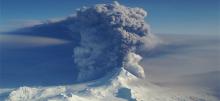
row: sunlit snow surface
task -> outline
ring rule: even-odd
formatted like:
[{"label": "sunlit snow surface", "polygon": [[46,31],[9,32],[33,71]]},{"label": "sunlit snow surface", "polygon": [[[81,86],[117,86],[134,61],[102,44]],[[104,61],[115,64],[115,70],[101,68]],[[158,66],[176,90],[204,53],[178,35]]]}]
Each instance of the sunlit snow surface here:
[{"label": "sunlit snow surface", "polygon": [[[4,55],[1,59],[2,63],[0,69],[3,70],[0,80],[0,100],[11,101],[219,101],[220,83],[220,71],[219,69],[220,51],[219,47],[220,43],[219,36],[197,35],[180,35],[162,34],[156,37],[150,33],[149,29],[144,21],[146,14],[144,10],[137,8],[128,8],[117,3],[110,5],[97,5],[92,8],[85,8],[78,12],[78,17],[70,17],[63,21],[39,26],[33,28],[28,31],[25,28],[23,32],[7,35],[0,35],[0,40]],[[24,59],[26,63],[30,63],[26,69],[21,65],[17,65],[19,68],[13,68],[14,65],[8,65],[11,63],[19,64],[20,60],[7,61],[9,57],[14,57],[18,58],[19,56],[25,57]],[[69,62],[68,53],[74,50],[73,54],[74,61]],[[59,32],[64,35],[54,34],[56,35],[44,34],[45,33],[54,33],[55,29],[60,29]],[[37,62],[38,66],[50,68],[40,70],[39,67],[34,67],[31,63]],[[29,83],[42,81],[49,85],[35,84]],[[66,80],[74,80],[82,82],[80,83],[72,84]],[[76,71],[72,73],[67,66],[71,66],[79,69],[72,69]],[[77,40],[77,35],[69,35],[72,32],[79,33],[80,36]],[[38,57],[35,62],[25,60],[26,59],[31,59]],[[35,54],[37,49],[42,52],[40,56]],[[23,79],[30,82],[21,83],[18,79]],[[48,49],[46,54],[41,51],[40,49]],[[36,32],[39,36],[28,36]],[[56,83],[47,82],[48,80],[57,81]],[[22,36],[18,36],[21,33],[29,33]],[[60,79],[64,79],[62,83],[57,83]],[[16,54],[18,57],[9,55],[7,54]],[[73,36],[73,41],[67,37]],[[74,79],[66,79],[71,77],[71,73]],[[98,63],[106,63],[103,65],[98,65]],[[78,78],[73,75],[79,74]],[[64,74],[70,76],[65,78]],[[42,61],[39,60],[46,58],[47,59]],[[101,35],[100,32],[106,32]],[[10,81],[11,78],[16,81]],[[64,65],[58,64],[63,62]],[[54,51],[54,49],[59,51],[61,52]],[[109,49],[112,51],[105,51]],[[48,60],[50,64],[45,61]],[[31,78],[25,78],[29,76]],[[12,50],[17,50],[16,52]],[[6,69],[10,67],[11,69]]]}]

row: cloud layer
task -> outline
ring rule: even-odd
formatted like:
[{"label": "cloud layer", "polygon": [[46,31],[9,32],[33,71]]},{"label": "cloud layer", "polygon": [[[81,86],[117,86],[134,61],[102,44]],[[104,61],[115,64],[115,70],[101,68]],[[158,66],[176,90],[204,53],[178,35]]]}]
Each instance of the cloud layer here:
[{"label": "cloud layer", "polygon": [[0,43],[2,47],[13,48],[21,48],[40,47],[53,45],[57,45],[69,43],[69,41],[67,40],[58,39],[54,38],[45,37],[35,36],[19,35],[9,35],[3,34],[5,35],[0,35]]}]

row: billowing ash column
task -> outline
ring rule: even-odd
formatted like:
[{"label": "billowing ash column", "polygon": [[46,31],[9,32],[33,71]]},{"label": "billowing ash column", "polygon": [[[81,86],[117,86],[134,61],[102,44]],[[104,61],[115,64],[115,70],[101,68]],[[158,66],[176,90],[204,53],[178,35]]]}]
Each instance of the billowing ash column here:
[{"label": "billowing ash column", "polygon": [[103,76],[108,72],[109,72],[115,68],[124,68],[126,69],[135,75],[142,78],[144,77],[144,73],[141,66],[137,64],[141,58],[139,55],[135,54],[139,48],[144,47],[142,46],[147,46],[145,42],[152,36],[149,32],[148,25],[145,23],[144,18],[147,14],[143,9],[137,8],[131,8],[120,5],[117,3],[113,4],[99,4],[92,7],[80,9],[75,16],[69,19],[73,22],[70,26],[71,30],[75,33],[79,33],[81,37],[79,46],[74,49],[74,61],[78,66],[79,73],[78,77],[78,81],[82,82],[99,78]]}]

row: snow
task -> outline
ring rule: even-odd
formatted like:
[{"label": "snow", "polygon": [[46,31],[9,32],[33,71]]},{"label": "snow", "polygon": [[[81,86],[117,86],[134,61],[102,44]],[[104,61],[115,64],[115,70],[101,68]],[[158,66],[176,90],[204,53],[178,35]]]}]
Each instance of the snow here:
[{"label": "snow", "polygon": [[218,100],[208,95],[199,94],[198,92],[193,93],[183,92],[176,93],[168,89],[166,90],[163,88],[154,85],[150,83],[144,85],[138,84],[142,81],[134,75],[122,68],[123,69],[117,70],[114,71],[117,73],[111,73],[106,76],[103,78],[92,82],[76,85],[63,86],[47,87],[21,87],[11,92],[8,99],[5,101],[61,101],[102,101],[108,99],[108,101],[163,101],[216,101]]},{"label": "snow", "polygon": [[[28,87],[26,86],[8,90],[1,92],[10,92],[5,101],[105,101],[103,100],[110,101],[219,101],[213,96],[206,93],[208,92],[200,92],[200,90],[186,91],[175,89],[175,90],[163,87],[154,84],[143,78],[147,78],[143,67],[139,63],[143,58],[141,55],[143,51],[149,52],[155,49],[162,41],[151,33],[147,24],[144,20],[147,14],[142,8],[132,8],[121,5],[115,1],[115,4],[98,4],[94,6],[81,9],[73,16],[54,22],[57,24],[63,24],[71,30],[73,34],[79,34],[81,38],[78,45],[73,48],[74,52],[73,57],[79,71],[78,80],[78,84],[54,86],[36,87]],[[52,21],[48,24],[55,24]]]}]

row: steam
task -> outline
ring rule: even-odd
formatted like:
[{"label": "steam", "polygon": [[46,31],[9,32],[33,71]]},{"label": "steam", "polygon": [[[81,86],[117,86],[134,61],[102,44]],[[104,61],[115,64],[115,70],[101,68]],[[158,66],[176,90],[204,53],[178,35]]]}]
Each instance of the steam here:
[{"label": "steam", "polygon": [[126,59],[125,69],[129,71],[131,73],[140,78],[145,78],[144,70],[143,69],[141,65],[139,65],[139,63],[142,58],[142,57],[134,53],[129,53],[125,59]]},{"label": "steam", "polygon": [[[146,49],[153,46],[154,41],[152,41],[155,37],[150,33],[149,28],[144,19],[147,15],[147,12],[140,8],[131,8],[123,6],[116,2],[115,4],[100,4],[90,7],[81,9],[77,11],[76,15],[67,19],[69,22],[73,22],[68,27],[75,33],[79,33],[81,37],[80,44],[74,50],[74,61],[78,66],[79,73],[78,77],[78,81],[86,81],[91,80],[102,77],[104,75],[115,68],[119,68],[123,67],[138,77],[144,78],[144,72],[141,66],[136,63],[142,60],[140,56],[135,54],[141,49]],[[134,64],[131,63],[134,62]]]}]

